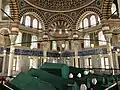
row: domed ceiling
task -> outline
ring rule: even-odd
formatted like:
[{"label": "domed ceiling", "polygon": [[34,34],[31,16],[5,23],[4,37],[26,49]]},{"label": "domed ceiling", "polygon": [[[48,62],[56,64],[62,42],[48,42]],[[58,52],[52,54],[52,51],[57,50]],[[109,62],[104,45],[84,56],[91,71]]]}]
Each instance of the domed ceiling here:
[{"label": "domed ceiling", "polygon": [[84,7],[90,4],[96,0],[25,0],[26,2],[35,7],[43,10],[55,12],[66,12],[76,10]]}]

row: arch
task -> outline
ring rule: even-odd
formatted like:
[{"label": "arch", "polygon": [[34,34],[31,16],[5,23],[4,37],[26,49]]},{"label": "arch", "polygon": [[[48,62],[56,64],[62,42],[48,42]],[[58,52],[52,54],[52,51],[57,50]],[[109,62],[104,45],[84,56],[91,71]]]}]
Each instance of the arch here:
[{"label": "arch", "polygon": [[9,29],[10,28],[1,28],[0,31],[1,34],[4,34],[4,32],[8,32],[9,35],[11,32]]},{"label": "arch", "polygon": [[65,20],[69,20],[69,22],[73,23],[74,21],[71,17],[65,14],[61,13],[57,14],[55,14],[51,16],[48,20],[48,22],[52,20],[52,21],[56,19],[57,18],[64,18]]},{"label": "arch", "polygon": [[98,16],[99,16],[100,20],[102,20],[102,16],[103,18],[102,13],[103,12],[99,11],[101,10],[95,7],[88,7],[80,11],[80,13],[79,13],[75,22],[76,24],[76,28],[78,31],[80,23],[82,19],[86,17],[86,16],[90,14],[94,14]]},{"label": "arch", "polygon": [[74,21],[70,16],[63,14],[56,14],[52,16],[48,19],[47,23],[48,25],[55,21],[59,20],[63,20],[69,23],[72,29],[73,27],[72,26]]},{"label": "arch", "polygon": [[41,21],[41,24],[43,28],[41,29],[45,30],[47,25],[46,22],[46,20],[43,14],[41,13],[40,12],[40,11],[34,8],[30,7],[31,8],[26,8],[22,9],[19,17],[21,18],[22,16],[26,14],[30,14],[34,16],[40,21]]},{"label": "arch", "polygon": [[0,40],[0,45],[10,45],[10,39],[9,34],[11,33],[9,29],[7,28],[1,28],[0,31],[0,36],[1,42]]},{"label": "arch", "polygon": [[95,7],[88,6],[90,7],[87,7],[81,10],[77,16],[76,23],[78,21],[80,17],[85,15],[86,13],[87,15],[87,11],[89,13],[93,13],[97,14],[100,18],[101,20],[103,16],[102,17],[102,13],[101,10]]}]

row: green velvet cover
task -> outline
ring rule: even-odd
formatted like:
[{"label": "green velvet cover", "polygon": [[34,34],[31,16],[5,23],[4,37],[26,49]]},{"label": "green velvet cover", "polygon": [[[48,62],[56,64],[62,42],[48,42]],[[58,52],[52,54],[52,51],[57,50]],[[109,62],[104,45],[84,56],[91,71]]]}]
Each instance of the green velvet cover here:
[{"label": "green velvet cover", "polygon": [[41,69],[53,74],[64,78],[67,79],[68,79],[69,73],[69,68],[66,64],[54,63],[46,63],[44,64],[40,67]]},{"label": "green velvet cover", "polygon": [[74,85],[74,82],[69,81],[71,80],[65,79],[60,77],[47,72],[40,69],[35,69],[31,68],[27,73],[32,76],[37,77],[41,80],[43,80],[50,83],[55,87],[60,90],[66,90],[67,86],[67,84],[73,83]]},{"label": "green velvet cover", "polygon": [[10,89],[1,84],[0,85],[0,90],[10,90]]},{"label": "green velvet cover", "polygon": [[54,86],[47,82],[41,80],[35,77],[28,75],[30,74],[24,73],[20,73],[16,78],[11,81],[11,83],[22,90],[56,90],[56,88]]}]

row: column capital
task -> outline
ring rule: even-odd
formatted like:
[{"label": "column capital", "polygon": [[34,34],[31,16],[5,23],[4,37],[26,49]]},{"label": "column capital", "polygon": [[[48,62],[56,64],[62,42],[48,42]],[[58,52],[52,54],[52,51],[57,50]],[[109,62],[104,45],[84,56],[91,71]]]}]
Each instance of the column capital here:
[{"label": "column capital", "polygon": [[43,46],[43,50],[46,50],[44,51],[48,50],[48,42],[46,41],[47,42],[42,42]]},{"label": "column capital", "polygon": [[11,28],[11,32],[19,32],[19,26],[17,24],[13,24]]},{"label": "column capital", "polygon": [[16,38],[17,38],[17,34],[11,34],[9,35],[11,43],[11,44],[15,44]]},{"label": "column capital", "polygon": [[74,42],[73,40],[74,47],[75,49],[79,49],[79,45],[80,45],[79,41],[75,40]]},{"label": "column capital", "polygon": [[110,32],[105,32],[104,34],[106,41],[110,42],[110,41],[112,37],[112,33]]}]

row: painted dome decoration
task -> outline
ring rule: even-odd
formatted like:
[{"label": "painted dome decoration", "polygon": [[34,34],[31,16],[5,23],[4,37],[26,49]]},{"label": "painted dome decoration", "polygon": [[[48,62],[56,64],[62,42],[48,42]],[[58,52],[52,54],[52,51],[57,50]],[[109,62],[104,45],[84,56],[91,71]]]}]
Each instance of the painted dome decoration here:
[{"label": "painted dome decoration", "polygon": [[90,4],[96,0],[25,0],[25,1],[33,6],[38,8],[41,9],[48,11],[57,12],[66,12],[76,10],[84,7]]}]

